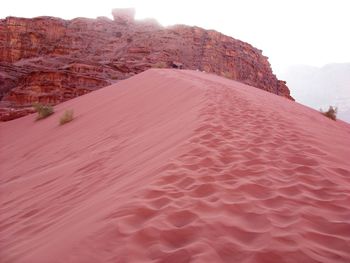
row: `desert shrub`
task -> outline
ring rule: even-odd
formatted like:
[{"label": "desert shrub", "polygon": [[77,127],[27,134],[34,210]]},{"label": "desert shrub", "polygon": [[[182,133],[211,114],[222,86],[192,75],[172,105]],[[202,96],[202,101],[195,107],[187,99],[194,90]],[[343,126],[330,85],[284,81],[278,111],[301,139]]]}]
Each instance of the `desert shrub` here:
[{"label": "desert shrub", "polygon": [[73,110],[66,110],[62,116],[61,117],[59,121],[60,125],[66,124],[67,123],[73,120],[74,116],[74,114]]},{"label": "desert shrub", "polygon": [[231,72],[224,72],[222,76],[229,79],[234,79],[234,74]]},{"label": "desert shrub", "polygon": [[328,111],[324,112],[323,113],[322,109],[320,110],[323,115],[333,120],[336,120],[337,110],[338,110],[337,107],[329,106],[329,107]]},{"label": "desert shrub", "polygon": [[161,62],[163,61],[155,63],[152,67],[155,68],[167,68],[167,66],[166,62]]},{"label": "desert shrub", "polygon": [[33,106],[36,112],[38,113],[37,120],[43,119],[53,114],[54,112],[54,110],[52,106],[50,105],[44,105],[40,103],[37,103],[33,105]]}]

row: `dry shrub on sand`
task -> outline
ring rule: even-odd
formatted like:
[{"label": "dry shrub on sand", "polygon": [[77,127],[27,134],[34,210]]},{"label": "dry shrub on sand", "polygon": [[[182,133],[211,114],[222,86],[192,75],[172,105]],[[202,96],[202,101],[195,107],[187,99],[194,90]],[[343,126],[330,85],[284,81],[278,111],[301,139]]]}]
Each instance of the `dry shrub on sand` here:
[{"label": "dry shrub on sand", "polygon": [[158,62],[156,63],[151,67],[156,68],[167,68],[167,66],[166,62],[160,61],[162,62]]},{"label": "dry shrub on sand", "polygon": [[323,113],[322,109],[320,110],[323,115],[333,120],[336,120],[337,111],[338,111],[337,107],[329,106],[329,107],[328,111],[324,112]]},{"label": "dry shrub on sand", "polygon": [[74,118],[74,114],[73,110],[66,110],[62,116],[61,117],[59,123],[60,121],[60,125],[66,124],[67,123],[73,120]]}]

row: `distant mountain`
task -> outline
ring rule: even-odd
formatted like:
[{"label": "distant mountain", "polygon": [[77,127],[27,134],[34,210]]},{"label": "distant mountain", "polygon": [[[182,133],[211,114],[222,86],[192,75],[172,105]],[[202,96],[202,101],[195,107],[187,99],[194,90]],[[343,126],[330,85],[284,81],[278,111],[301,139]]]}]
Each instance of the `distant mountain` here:
[{"label": "distant mountain", "polygon": [[335,64],[329,64],[322,67],[321,68],[304,65],[296,65],[289,68],[279,77],[286,80],[292,94],[296,101],[316,109],[322,108],[323,110],[328,109],[329,104],[338,107],[338,118],[350,122],[350,63],[339,63]]}]

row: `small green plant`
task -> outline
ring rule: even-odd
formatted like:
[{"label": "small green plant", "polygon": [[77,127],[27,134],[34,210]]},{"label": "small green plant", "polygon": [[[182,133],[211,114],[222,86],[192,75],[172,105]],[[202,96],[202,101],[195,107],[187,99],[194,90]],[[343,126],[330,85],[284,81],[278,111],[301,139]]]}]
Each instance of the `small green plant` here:
[{"label": "small green plant", "polygon": [[33,106],[35,110],[38,114],[37,118],[36,119],[38,120],[43,119],[53,114],[54,112],[54,110],[52,106],[50,105],[44,105],[40,103],[35,103]]},{"label": "small green plant", "polygon": [[324,112],[322,111],[324,110],[320,109],[321,113],[325,116],[333,120],[336,120],[337,111],[338,111],[337,107],[329,106],[329,107],[328,111]]},{"label": "small green plant", "polygon": [[74,114],[73,110],[66,110],[62,116],[61,117],[59,121],[60,125],[63,125],[73,120],[74,118]]}]

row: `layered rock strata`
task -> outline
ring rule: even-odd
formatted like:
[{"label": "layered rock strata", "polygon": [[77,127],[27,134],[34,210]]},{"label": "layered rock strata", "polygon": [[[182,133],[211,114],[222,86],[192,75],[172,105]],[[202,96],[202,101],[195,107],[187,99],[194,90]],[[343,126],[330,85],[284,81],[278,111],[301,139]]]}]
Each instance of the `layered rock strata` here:
[{"label": "layered rock strata", "polygon": [[8,17],[0,21],[0,120],[7,120],[19,117],[31,112],[31,105],[36,102],[55,104],[62,102],[116,82],[129,77],[153,67],[174,67],[186,69],[193,69],[221,75],[291,99],[290,92],[284,81],[278,80],[272,71],[267,57],[259,50],[246,43],[215,31],[182,25],[163,27],[151,19],[138,21],[134,19],[134,9],[116,9],[112,12],[114,20],[104,17],[99,17],[95,19],[79,18],[68,20],[50,17],[24,18]]}]

